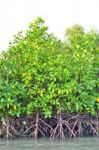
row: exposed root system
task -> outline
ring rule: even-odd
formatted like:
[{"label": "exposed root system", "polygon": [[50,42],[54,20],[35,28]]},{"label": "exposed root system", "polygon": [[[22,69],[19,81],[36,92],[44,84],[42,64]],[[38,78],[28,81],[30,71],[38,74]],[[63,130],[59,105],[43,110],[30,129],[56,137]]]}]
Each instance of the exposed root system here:
[{"label": "exposed root system", "polygon": [[90,115],[78,114],[65,114],[61,113],[53,115],[51,118],[45,118],[38,112],[32,116],[24,116],[17,118],[7,118],[2,122],[1,120],[0,125],[0,136],[3,137],[9,138],[26,136],[27,137],[34,137],[35,139],[39,137],[48,137],[52,140],[56,139],[54,138],[59,138],[63,140],[68,137],[73,137],[90,136],[98,136],[99,134],[99,119],[98,114],[96,117],[88,116]]}]

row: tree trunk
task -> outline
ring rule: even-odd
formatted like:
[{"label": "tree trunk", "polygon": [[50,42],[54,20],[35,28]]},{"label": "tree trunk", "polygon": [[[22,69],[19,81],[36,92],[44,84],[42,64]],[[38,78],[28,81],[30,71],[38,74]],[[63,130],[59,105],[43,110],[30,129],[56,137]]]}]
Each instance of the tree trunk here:
[{"label": "tree trunk", "polygon": [[9,119],[7,111],[6,112],[6,137],[8,140],[9,136]]},{"label": "tree trunk", "polygon": [[38,136],[38,134],[39,122],[39,112],[37,110],[36,119],[35,131],[34,136],[36,140]]}]

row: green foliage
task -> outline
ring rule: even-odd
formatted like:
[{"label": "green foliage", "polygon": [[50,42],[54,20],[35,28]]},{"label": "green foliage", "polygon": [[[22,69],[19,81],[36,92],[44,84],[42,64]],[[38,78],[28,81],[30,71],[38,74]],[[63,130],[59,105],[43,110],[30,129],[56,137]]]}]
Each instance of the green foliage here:
[{"label": "green foliage", "polygon": [[99,96],[99,66],[99,34],[94,32],[85,33],[83,28],[78,25],[68,28],[66,32],[66,37],[67,41],[63,42],[59,40],[52,34],[48,34],[48,27],[44,25],[44,20],[39,17],[31,24],[26,32],[20,32],[14,36],[14,40],[10,44],[8,50],[4,53],[1,54],[0,65],[0,111],[1,115],[5,115],[5,110],[11,116],[20,115],[25,114],[26,115],[34,113],[38,110],[43,113],[45,117],[50,117],[54,112],[58,112],[60,111],[73,113],[77,112],[82,113],[89,113],[95,115],[99,108],[99,104],[95,101]]}]

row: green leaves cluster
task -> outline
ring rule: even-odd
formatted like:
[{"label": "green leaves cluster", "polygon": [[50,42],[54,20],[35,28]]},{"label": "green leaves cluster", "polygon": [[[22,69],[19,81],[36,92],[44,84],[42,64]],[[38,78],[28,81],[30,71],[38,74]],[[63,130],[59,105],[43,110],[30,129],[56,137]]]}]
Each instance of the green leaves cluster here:
[{"label": "green leaves cluster", "polygon": [[48,34],[48,27],[44,25],[44,20],[39,17],[31,24],[26,32],[20,32],[15,36],[13,41],[9,45],[9,47],[7,51],[1,54],[0,61],[0,111],[1,115],[5,115],[5,110],[11,116],[17,116],[25,114],[26,115],[30,115],[36,112],[37,110],[45,115],[45,117],[50,117],[55,112],[59,112],[60,110],[64,112],[77,113],[75,112],[84,113],[88,113],[95,114],[99,108],[99,104],[95,101],[99,96],[99,60],[99,33],[91,31],[87,33],[85,33],[83,28],[79,25],[75,25],[66,30],[66,38],[65,43],[59,40],[52,34]]}]

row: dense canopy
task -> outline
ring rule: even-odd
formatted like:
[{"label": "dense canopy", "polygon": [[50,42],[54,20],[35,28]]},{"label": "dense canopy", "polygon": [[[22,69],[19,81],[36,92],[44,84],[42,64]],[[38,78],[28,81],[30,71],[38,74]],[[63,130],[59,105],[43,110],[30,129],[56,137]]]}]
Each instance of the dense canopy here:
[{"label": "dense canopy", "polygon": [[65,40],[63,41],[60,40],[52,34],[48,33],[48,28],[45,24],[42,18],[38,17],[34,22],[30,23],[30,24],[26,32],[20,32],[14,36],[14,40],[10,42],[9,46],[6,52],[2,52],[0,58],[0,117],[6,118],[6,116],[14,117],[15,116],[19,117],[23,115],[31,115],[34,113],[38,112],[43,114],[45,118],[48,118],[55,114],[60,112],[65,113],[78,113],[96,115],[99,109],[99,46],[99,33],[91,30],[92,31],[85,33],[84,28],[79,25],[75,25],[67,29],[65,33]]}]

